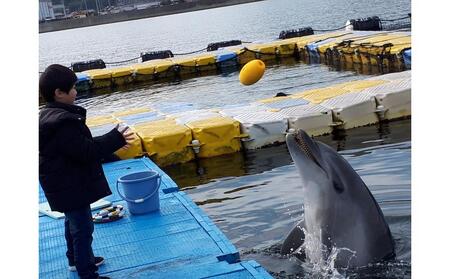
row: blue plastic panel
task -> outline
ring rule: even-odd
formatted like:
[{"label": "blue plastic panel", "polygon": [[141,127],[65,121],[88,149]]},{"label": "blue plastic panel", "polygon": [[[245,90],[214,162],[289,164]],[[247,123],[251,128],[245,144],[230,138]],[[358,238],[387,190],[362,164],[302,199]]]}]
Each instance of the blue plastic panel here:
[{"label": "blue plastic panel", "polygon": [[45,195],[39,182],[39,203],[42,203],[47,202]]},{"label": "blue plastic panel", "polygon": [[406,67],[410,68],[411,66],[411,49],[410,49],[403,51],[403,59]]},{"label": "blue plastic panel", "polygon": [[233,52],[227,52],[223,51],[225,52],[219,53],[216,57],[216,62],[218,63],[230,60],[235,59],[237,58],[237,54]]},{"label": "blue plastic panel", "polygon": [[[201,257],[212,256],[218,260],[225,259],[224,253],[233,252],[233,247],[226,238],[219,234],[217,227],[209,227],[210,221],[199,214],[199,209],[187,207],[185,202],[178,193],[171,193],[164,196],[161,200],[161,210],[153,213],[142,215],[132,215],[128,214],[122,219],[115,222],[95,225],[93,248],[96,254],[107,258],[107,263],[99,269],[99,273],[105,273],[152,264],[161,264],[176,261],[188,262]],[[64,221],[44,216],[39,218],[40,222],[39,242],[40,254],[40,274],[42,278],[66,278],[70,273],[67,269],[67,261],[65,256]],[[234,248],[234,256],[230,256],[236,262],[239,257],[237,252]],[[126,203],[120,202],[115,204],[123,204],[126,208]]]},{"label": "blue plastic panel", "polygon": [[320,57],[319,56],[318,49],[319,43],[311,43],[306,45],[306,49],[307,49],[310,56]]},{"label": "blue plastic panel", "polygon": [[236,262],[239,258],[239,253],[222,232],[217,228],[213,222],[184,192],[178,192],[175,194],[185,207],[188,208],[194,218],[203,226],[210,236],[217,244],[221,249],[223,251],[223,255],[218,256],[219,260],[224,260],[230,263]]},{"label": "blue plastic panel", "polygon": [[149,265],[136,268],[127,269],[117,272],[106,274],[112,278],[134,278],[138,279],[155,278],[160,278],[164,279],[169,278],[209,278],[207,277],[220,278],[272,278],[259,264],[253,261],[230,264],[226,262],[218,262],[217,259],[209,257],[210,258],[202,258],[187,262],[174,262],[165,264]]},{"label": "blue plastic panel", "polygon": [[[126,211],[125,217],[115,222],[95,225],[93,248],[96,255],[105,257],[106,263],[99,268],[99,274],[108,274],[112,278],[201,278],[209,277],[220,278],[271,278],[269,274],[255,262],[239,262],[239,254],[237,250],[201,209],[183,192],[177,192],[177,185],[148,158],[140,158],[108,163],[103,166],[109,183],[114,184],[118,177],[128,173],[148,168],[158,171],[162,175],[164,183],[163,190],[171,190],[167,193],[160,192],[160,198],[161,210],[143,215],[131,215]],[[75,272],[68,271],[67,260],[65,255],[66,247],[64,235],[64,219],[55,220],[47,216],[41,216],[39,220],[39,242],[40,278],[78,278]],[[115,200],[115,204],[120,204],[127,208],[126,202]],[[116,197],[116,192],[111,198]]]},{"label": "blue plastic panel", "polygon": [[90,78],[87,74],[83,73],[77,73],[79,72],[76,73],[77,79],[77,83],[85,81],[90,81]]}]

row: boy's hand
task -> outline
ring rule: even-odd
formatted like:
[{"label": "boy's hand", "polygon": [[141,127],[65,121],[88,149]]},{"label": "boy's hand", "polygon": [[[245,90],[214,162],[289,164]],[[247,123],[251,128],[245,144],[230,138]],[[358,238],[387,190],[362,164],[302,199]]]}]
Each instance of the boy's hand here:
[{"label": "boy's hand", "polygon": [[130,147],[131,143],[134,139],[134,132],[130,130],[128,126],[126,126],[121,129],[119,129],[119,125],[118,124],[115,128],[121,133],[124,138],[126,142],[126,146],[125,144],[122,148],[126,150]]}]

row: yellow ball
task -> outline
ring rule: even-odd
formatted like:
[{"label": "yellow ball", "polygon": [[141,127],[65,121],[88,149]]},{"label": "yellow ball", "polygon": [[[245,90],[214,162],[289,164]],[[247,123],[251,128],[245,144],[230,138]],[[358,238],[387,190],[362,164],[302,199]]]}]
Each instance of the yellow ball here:
[{"label": "yellow ball", "polygon": [[255,83],[263,76],[265,69],[265,65],[263,61],[257,59],[251,61],[244,65],[240,72],[239,77],[240,82],[244,85],[251,85]]}]

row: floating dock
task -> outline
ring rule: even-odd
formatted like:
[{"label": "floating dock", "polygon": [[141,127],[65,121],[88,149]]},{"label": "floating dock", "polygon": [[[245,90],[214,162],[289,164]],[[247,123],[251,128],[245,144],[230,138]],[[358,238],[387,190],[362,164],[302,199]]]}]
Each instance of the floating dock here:
[{"label": "floating dock", "polygon": [[334,85],[327,87],[297,92],[287,96],[269,98],[249,103],[232,105],[219,108],[205,109],[197,109],[193,103],[172,103],[160,102],[150,103],[146,106],[124,111],[119,111],[111,115],[96,116],[87,119],[87,124],[94,136],[99,136],[107,132],[119,123],[129,126],[137,136],[129,149],[115,152],[120,158],[127,159],[147,155],[159,166],[164,166],[191,161],[197,158],[207,158],[235,152],[245,149],[256,149],[284,142],[286,133],[290,130],[302,129],[314,136],[327,134],[337,129],[348,129],[377,123],[381,121],[403,118],[411,115],[411,71],[403,71]]},{"label": "floating dock", "polygon": [[[105,257],[105,264],[99,267],[99,274],[114,278],[258,278],[273,278],[256,261],[240,261],[239,252],[225,236],[192,200],[184,193],[179,191],[177,186],[172,179],[147,158],[139,158],[103,164],[104,171],[113,194],[104,199],[116,204],[120,204],[127,208],[126,203],[122,201],[117,192],[115,186],[118,178],[127,174],[151,169],[157,171],[162,177],[161,187],[159,191],[160,199],[160,211],[143,215],[130,215],[127,211],[123,218],[111,223],[95,224],[93,248],[95,254]],[[39,278],[78,278],[77,273],[68,271],[68,263],[65,255],[66,249],[64,234],[64,219],[54,219],[42,214],[39,218]],[[39,203],[47,202],[40,187]]]},{"label": "floating dock", "polygon": [[140,63],[116,67],[89,70],[78,73],[78,80],[77,87],[80,91],[87,90],[112,90],[118,86],[130,86],[142,82],[158,82],[176,79],[186,79],[199,76],[218,74],[224,72],[236,71],[245,64],[254,59],[261,59],[269,65],[289,61],[303,61],[309,63],[323,63],[339,67],[351,68],[356,67],[361,68],[362,72],[370,72],[370,68],[377,68],[377,71],[383,73],[403,71],[411,68],[411,33],[406,31],[338,31],[338,32],[310,35],[263,43],[245,43],[241,45],[222,48],[218,50],[191,55],[160,59],[156,59]]}]

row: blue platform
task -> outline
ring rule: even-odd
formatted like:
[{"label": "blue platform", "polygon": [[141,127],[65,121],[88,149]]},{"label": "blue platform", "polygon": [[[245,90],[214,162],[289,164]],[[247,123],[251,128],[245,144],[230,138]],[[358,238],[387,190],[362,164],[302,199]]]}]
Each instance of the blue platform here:
[{"label": "blue platform", "polygon": [[[191,199],[184,192],[179,192],[176,184],[150,160],[146,158],[107,163],[103,167],[113,194],[105,199],[117,204],[127,205],[120,198],[115,189],[117,179],[126,174],[147,169],[152,169],[159,172],[163,178],[160,193],[160,211],[144,215],[131,215],[127,213],[124,218],[115,222],[103,224],[95,224],[93,248],[96,255],[100,255],[106,257],[106,263],[100,267],[99,273],[115,278],[272,278],[259,264],[253,261],[240,262],[238,251],[225,236]],[[68,271],[67,261],[65,256],[64,219],[55,220],[47,216],[40,216],[39,242],[40,278],[78,278],[75,272]],[[45,196],[41,195],[40,202],[45,201]]]},{"label": "blue platform", "polygon": [[216,56],[216,64],[220,71],[227,72],[237,70],[239,66],[237,54],[233,52],[224,50],[220,50],[218,54]]},{"label": "blue platform", "polygon": [[403,56],[405,67],[409,69],[411,68],[411,49],[410,49],[403,51]]},{"label": "blue platform", "polygon": [[76,90],[81,92],[84,91],[88,91],[90,88],[90,78],[87,74],[83,73],[76,73],[77,78],[76,85]]}]

